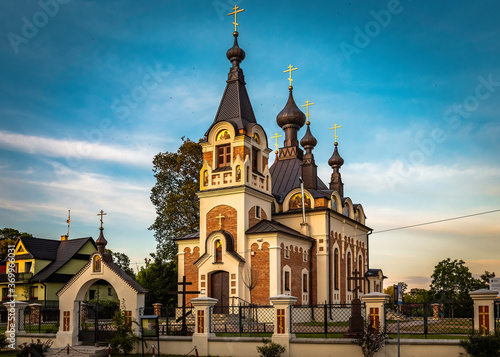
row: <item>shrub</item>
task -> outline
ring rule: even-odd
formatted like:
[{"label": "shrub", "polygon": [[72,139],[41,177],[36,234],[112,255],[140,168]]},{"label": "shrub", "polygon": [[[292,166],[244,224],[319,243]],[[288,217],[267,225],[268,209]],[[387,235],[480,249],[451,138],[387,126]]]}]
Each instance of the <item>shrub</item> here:
[{"label": "shrub", "polygon": [[500,334],[490,334],[482,335],[479,331],[475,330],[466,340],[461,340],[460,343],[461,347],[464,348],[468,355],[474,357],[496,357],[500,356]]},{"label": "shrub", "polygon": [[16,355],[19,357],[27,357],[29,354],[29,350],[31,345],[31,355],[34,356],[44,356],[45,352],[49,349],[52,344],[52,340],[50,339],[42,343],[40,339],[39,340],[38,338],[36,343],[32,340],[31,344],[26,343],[26,342],[20,345],[19,344],[20,352]]},{"label": "shrub", "polygon": [[6,348],[8,345],[8,343],[5,333],[1,332],[0,333],[0,350]]},{"label": "shrub", "polygon": [[386,338],[384,331],[380,328],[380,324],[375,328],[369,323],[365,325],[363,335],[352,342],[356,344],[361,347],[363,355],[366,357],[373,357],[375,353],[379,351],[384,347]]},{"label": "shrub", "polygon": [[287,349],[283,346],[266,339],[263,339],[264,346],[257,346],[257,352],[258,350],[260,356],[263,357],[280,357],[286,350]]},{"label": "shrub", "polygon": [[122,353],[126,355],[130,354],[136,344],[141,339],[135,335],[132,329],[132,323],[138,324],[136,321],[132,321],[128,322],[126,318],[125,311],[125,307],[122,303],[123,308],[115,312],[113,319],[113,324],[116,328],[112,338],[109,342],[112,348],[115,353]]}]

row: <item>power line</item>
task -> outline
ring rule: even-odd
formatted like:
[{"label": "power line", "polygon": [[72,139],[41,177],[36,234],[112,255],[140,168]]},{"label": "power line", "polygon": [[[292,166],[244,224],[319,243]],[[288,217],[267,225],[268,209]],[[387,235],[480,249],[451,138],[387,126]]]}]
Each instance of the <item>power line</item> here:
[{"label": "power line", "polygon": [[488,211],[472,214],[450,218],[434,221],[405,226],[394,228],[378,231],[374,231],[372,234],[387,232],[398,230],[428,225],[444,222],[449,221],[472,217],[491,213],[500,212],[500,209],[495,209],[497,210]]}]

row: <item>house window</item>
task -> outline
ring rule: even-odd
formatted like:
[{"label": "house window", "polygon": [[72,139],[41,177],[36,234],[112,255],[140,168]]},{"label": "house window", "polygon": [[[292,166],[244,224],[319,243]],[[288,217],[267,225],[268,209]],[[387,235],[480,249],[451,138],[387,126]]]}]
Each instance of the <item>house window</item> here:
[{"label": "house window", "polygon": [[254,148],[252,148],[252,169],[255,171],[259,171],[258,168],[258,149]]},{"label": "house window", "polygon": [[285,270],[284,281],[284,290],[286,291],[290,291],[290,272],[286,271]]},{"label": "house window", "polygon": [[89,290],[89,300],[94,300],[96,296],[96,290]]},{"label": "house window", "polygon": [[215,262],[222,262],[222,246],[221,239],[220,241],[219,239],[215,241]]},{"label": "house window", "polygon": [[287,247],[289,246],[285,247],[285,258],[290,258],[289,247]]},{"label": "house window", "polygon": [[308,282],[308,276],[305,272],[303,275],[303,292],[306,293],[307,293],[308,289],[307,290]]},{"label": "house window", "polygon": [[339,258],[339,250],[336,248],[334,252],[334,286],[337,291],[339,288],[339,273],[340,269]]},{"label": "house window", "polygon": [[2,300],[6,300],[9,299],[8,294],[9,296],[8,289],[9,288],[2,288]]},{"label": "house window", "polygon": [[261,210],[260,206],[256,206],[255,211],[255,216],[257,219],[261,219]]},{"label": "house window", "polygon": [[228,145],[223,145],[218,147],[217,149],[218,157],[217,162],[218,162],[217,166],[220,167],[226,167],[231,165],[231,148],[230,144],[226,144]]},{"label": "house window", "polygon": [[108,287],[108,296],[112,296],[112,288]]},{"label": "house window", "polygon": [[32,266],[32,262],[25,262],[25,270],[24,268],[25,273],[30,273],[31,271]]},{"label": "house window", "polygon": [[38,287],[34,286],[32,287],[31,288],[30,295],[30,299],[38,299]]}]

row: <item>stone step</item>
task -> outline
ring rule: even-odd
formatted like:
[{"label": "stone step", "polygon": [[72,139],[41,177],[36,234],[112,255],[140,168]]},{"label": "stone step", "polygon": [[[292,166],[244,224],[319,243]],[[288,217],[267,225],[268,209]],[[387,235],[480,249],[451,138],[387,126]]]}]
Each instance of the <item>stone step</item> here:
[{"label": "stone step", "polygon": [[108,355],[108,347],[104,347],[100,346],[99,347],[89,346],[73,346],[69,348],[69,355],[66,347],[62,348],[51,348],[45,353],[45,357],[100,357]]}]

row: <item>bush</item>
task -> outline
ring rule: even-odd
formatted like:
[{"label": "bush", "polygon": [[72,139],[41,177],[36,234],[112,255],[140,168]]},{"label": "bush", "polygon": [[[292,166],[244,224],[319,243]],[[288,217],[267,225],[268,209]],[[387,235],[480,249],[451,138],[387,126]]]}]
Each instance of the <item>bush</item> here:
[{"label": "bush", "polygon": [[122,353],[126,355],[130,354],[136,344],[141,339],[135,335],[132,329],[132,323],[137,323],[136,321],[132,321],[128,322],[125,315],[125,309],[124,304],[122,304],[123,308],[115,312],[113,319],[113,325],[117,328],[112,338],[109,342],[112,348],[115,353]]},{"label": "bush", "polygon": [[4,333],[0,331],[0,349],[4,349],[8,346],[8,342],[5,333]]},{"label": "bush", "polygon": [[283,346],[266,339],[263,339],[264,346],[258,346],[257,349],[258,352],[261,357],[280,357],[286,350],[287,349]]},{"label": "bush", "polygon": [[500,356],[500,334],[490,334],[482,335],[479,331],[475,331],[465,340],[461,340],[460,343],[461,347],[464,348],[468,355],[474,357],[496,357]]},{"label": "bush", "polygon": [[49,349],[52,344],[52,340],[50,339],[42,343],[40,339],[37,339],[37,341],[35,344],[32,339],[31,344],[26,343],[26,342],[20,345],[19,344],[20,352],[16,354],[19,357],[27,357],[29,354],[29,350],[31,345],[31,355],[34,356],[44,356],[45,352]]},{"label": "bush", "polygon": [[365,325],[363,335],[352,342],[356,344],[361,347],[363,355],[366,357],[373,357],[375,353],[381,350],[384,346],[386,337],[383,330],[381,329],[379,324],[376,329],[368,323]]}]

